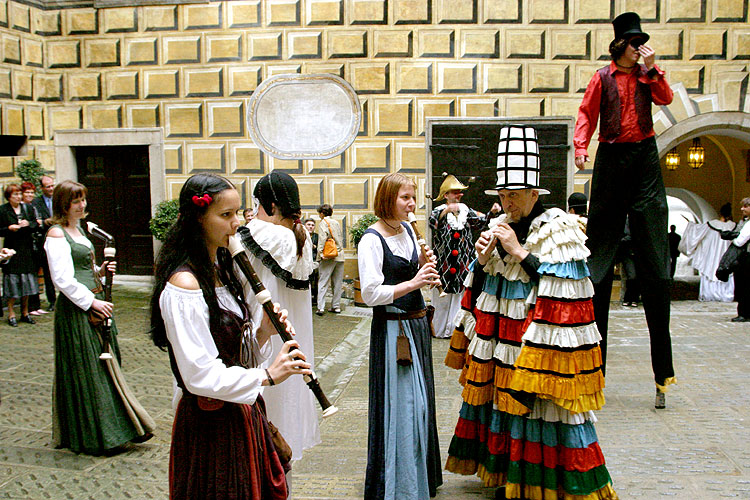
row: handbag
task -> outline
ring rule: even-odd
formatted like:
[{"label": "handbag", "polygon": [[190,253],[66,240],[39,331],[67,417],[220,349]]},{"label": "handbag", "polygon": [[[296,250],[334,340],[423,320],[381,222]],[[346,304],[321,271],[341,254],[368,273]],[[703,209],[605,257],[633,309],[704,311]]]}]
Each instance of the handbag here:
[{"label": "handbag", "polygon": [[338,256],[338,252],[336,242],[332,236],[332,232],[331,227],[327,220],[323,219],[328,226],[329,230],[329,236],[325,241],[323,249],[321,253],[321,258],[327,260],[333,259]]},{"label": "handbag", "polygon": [[292,457],[292,450],[288,443],[275,425],[271,422],[267,421],[272,440],[278,456],[282,465],[289,463]]},{"label": "handbag", "polygon": [[728,281],[729,276],[739,268],[741,256],[746,251],[745,246],[739,247],[731,243],[721,258],[715,274],[717,279],[724,282]]},{"label": "handbag", "polygon": [[268,426],[272,441],[275,449],[282,465],[286,465],[291,461],[292,455],[292,450],[290,446],[276,426],[268,419],[265,406],[265,402],[260,395],[256,400],[256,404]]}]

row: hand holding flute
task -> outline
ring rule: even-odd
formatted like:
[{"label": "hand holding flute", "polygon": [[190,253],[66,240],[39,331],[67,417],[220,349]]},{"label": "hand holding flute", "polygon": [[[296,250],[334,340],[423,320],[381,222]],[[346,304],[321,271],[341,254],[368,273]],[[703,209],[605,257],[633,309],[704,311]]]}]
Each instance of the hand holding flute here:
[{"label": "hand holding flute", "polygon": [[475,245],[477,252],[477,259],[480,265],[484,265],[488,261],[493,249],[500,243],[503,249],[508,253],[516,257],[519,261],[524,259],[529,253],[519,242],[515,233],[511,227],[506,223],[500,223],[489,230],[481,233]]},{"label": "hand holding flute", "polygon": [[[409,212],[408,217],[409,222],[413,229],[417,240],[417,243],[420,247],[422,257],[425,262],[431,262],[436,263],[436,259],[432,251],[427,244],[423,236],[419,230],[416,217],[413,212]],[[435,285],[441,297],[445,296],[446,294],[441,285],[438,276],[437,284]]]},{"label": "hand holding flute", "polygon": [[[282,368],[290,366],[296,367],[297,373],[302,373],[306,383],[315,396],[322,408],[324,418],[336,413],[338,409],[330,403],[323,392],[315,373],[309,370],[310,365],[305,362],[304,355],[300,356],[301,352],[297,349],[289,350],[293,346],[298,346],[287,329],[287,325],[281,321],[276,309],[272,303],[270,294],[256,274],[245,252],[239,236],[235,235],[229,238],[228,248],[233,259],[247,279],[256,296],[256,300],[260,303],[266,313],[265,317],[270,321],[276,331],[285,343],[284,347],[274,363],[278,362],[282,352],[286,354],[288,363],[282,363]],[[271,379],[276,382],[271,373]]]}]

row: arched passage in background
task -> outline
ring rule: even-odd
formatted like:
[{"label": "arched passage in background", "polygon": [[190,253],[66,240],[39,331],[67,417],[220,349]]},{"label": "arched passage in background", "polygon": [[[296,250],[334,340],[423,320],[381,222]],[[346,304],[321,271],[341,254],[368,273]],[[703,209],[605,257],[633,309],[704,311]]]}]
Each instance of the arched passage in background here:
[{"label": "arched passage in background", "polygon": [[[691,192],[704,200],[716,211],[726,202],[731,202],[735,218],[739,213],[739,200],[750,195],[750,160],[747,155],[750,148],[750,114],[743,112],[711,112],[693,116],[671,126],[657,137],[657,145],[660,155],[665,186],[669,189],[679,189]],[[705,150],[705,164],[699,169],[692,169],[687,164],[687,151],[695,137],[699,138]],[[664,157],[672,148],[676,149],[680,157],[680,166],[675,170],[666,169]]]}]

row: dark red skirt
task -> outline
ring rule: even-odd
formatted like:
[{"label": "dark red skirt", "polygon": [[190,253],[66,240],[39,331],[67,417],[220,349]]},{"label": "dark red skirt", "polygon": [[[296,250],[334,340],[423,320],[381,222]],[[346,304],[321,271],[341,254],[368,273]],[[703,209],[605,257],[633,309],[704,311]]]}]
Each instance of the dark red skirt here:
[{"label": "dark red skirt", "polygon": [[170,499],[177,500],[199,499],[266,500],[285,500],[287,496],[285,473],[273,444],[266,419],[256,405],[225,403],[219,409],[207,411],[199,408],[196,397],[189,395],[182,398],[178,406],[174,421],[170,457]]}]

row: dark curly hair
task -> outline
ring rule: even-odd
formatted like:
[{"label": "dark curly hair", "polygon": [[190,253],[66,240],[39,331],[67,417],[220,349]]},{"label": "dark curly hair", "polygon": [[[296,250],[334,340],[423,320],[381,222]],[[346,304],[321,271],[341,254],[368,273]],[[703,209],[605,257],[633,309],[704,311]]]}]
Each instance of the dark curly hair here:
[{"label": "dark curly hair", "polygon": [[616,61],[622,57],[629,44],[629,40],[619,38],[612,41],[609,46],[609,50],[612,60]]},{"label": "dark curly hair", "polygon": [[[193,202],[193,196],[202,197],[205,193],[213,198],[212,203],[216,202],[225,190],[236,189],[228,179],[217,175],[201,173],[191,176],[183,186],[179,196],[179,218],[169,229],[155,263],[155,281],[151,299],[151,337],[155,345],[164,350],[168,345],[164,322],[159,304],[161,294],[171,276],[181,267],[186,267],[197,279],[209,309],[209,323],[212,330],[219,327],[220,311],[215,290],[214,264],[210,259],[201,218],[206,212],[208,205],[201,206]],[[238,300],[244,302],[244,293],[233,271],[231,256],[226,248],[219,248],[217,254],[220,279]]]}]

